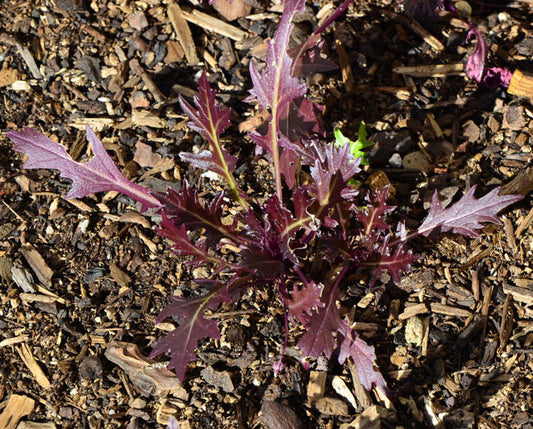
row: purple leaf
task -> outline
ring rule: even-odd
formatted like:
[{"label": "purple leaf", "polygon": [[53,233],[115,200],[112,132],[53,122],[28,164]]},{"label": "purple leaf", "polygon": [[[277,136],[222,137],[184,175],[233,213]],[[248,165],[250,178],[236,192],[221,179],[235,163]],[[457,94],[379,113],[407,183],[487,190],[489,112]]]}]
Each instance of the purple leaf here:
[{"label": "purple leaf", "polygon": [[376,355],[373,347],[368,345],[365,341],[360,338],[355,331],[346,326],[346,334],[340,347],[338,360],[341,365],[349,358],[351,357],[354,364],[357,369],[358,376],[361,383],[367,390],[371,390],[375,386],[387,389],[386,383],[376,364]]},{"label": "purple leaf", "polygon": [[490,67],[485,69],[485,73],[482,80],[481,84],[485,87],[489,89],[493,89],[499,87],[508,88],[513,74],[510,70],[504,68],[496,67]]},{"label": "purple leaf", "polygon": [[398,244],[392,253],[388,243],[388,237],[387,237],[381,247],[379,259],[376,263],[366,263],[363,265],[372,265],[374,269],[373,275],[369,283],[369,287],[372,287],[377,279],[381,276],[382,272],[387,270],[394,282],[400,285],[402,273],[407,273],[411,271],[411,266],[419,257],[413,253],[411,249],[406,250],[403,243]]},{"label": "purple leaf", "polygon": [[177,224],[184,224],[188,231],[204,227],[207,238],[206,243],[208,247],[215,247],[223,236],[235,240],[235,236],[231,233],[234,229],[234,225],[225,225],[222,221],[225,205],[222,192],[214,197],[211,202],[201,202],[197,189],[191,187],[185,179],[182,188],[177,192],[169,188],[166,194],[160,196],[161,201],[165,204],[165,214]]},{"label": "purple leaf", "polygon": [[479,238],[477,231],[482,228],[481,222],[489,222],[497,224],[501,224],[501,220],[497,217],[497,213],[509,205],[523,198],[521,195],[498,195],[500,187],[494,189],[480,199],[473,197],[477,186],[472,186],[459,201],[447,208],[442,207],[437,191],[435,190],[428,215],[418,230],[418,233],[426,237],[435,232],[446,232],[448,231],[466,236]]},{"label": "purple leaf", "polygon": [[340,293],[336,282],[323,298],[324,306],[319,308],[317,312],[311,315],[307,324],[305,333],[298,343],[298,346],[305,357],[318,357],[322,355],[330,358],[333,351],[336,347],[335,333],[344,328],[344,322],[340,317],[336,302],[340,297]]},{"label": "purple leaf", "polygon": [[195,257],[188,264],[197,266],[209,262],[220,263],[219,259],[208,255],[208,252],[204,245],[198,242],[193,244],[189,238],[186,228],[184,224],[177,226],[174,221],[169,219],[163,211],[163,219],[157,229],[159,235],[172,241],[174,243],[171,247],[176,254],[182,256],[191,256]]},{"label": "purple leaf", "polygon": [[[303,44],[289,51],[289,55],[294,59],[292,75],[297,76],[301,76],[305,77],[314,75],[316,73],[323,73],[336,70],[338,69],[337,64],[327,58],[329,51],[324,40],[320,40],[320,35],[311,35]],[[308,49],[308,41],[316,42],[316,46],[303,53],[302,50]],[[317,44],[316,40],[319,40]]]},{"label": "purple leaf", "polygon": [[507,69],[496,67],[485,68],[485,63],[487,59],[488,50],[487,45],[478,29],[470,22],[470,29],[467,35],[467,42],[473,36],[476,38],[477,42],[474,52],[468,57],[466,65],[466,73],[468,77],[472,79],[485,88],[492,89],[499,87],[508,88],[513,73]]},{"label": "purple leaf", "polygon": [[315,163],[310,168],[310,172],[315,182],[317,198],[321,206],[327,206],[333,205],[339,202],[353,198],[357,195],[357,191],[345,186],[349,179],[361,171],[359,167],[360,161],[360,157],[354,157],[350,150],[349,145],[339,146],[330,143],[325,147],[322,155],[322,159],[316,159]]},{"label": "purple leaf", "polygon": [[297,151],[291,149],[285,148],[282,153],[280,159],[280,169],[285,179],[285,183],[289,189],[293,189],[296,184],[296,171],[299,164],[300,159],[299,155]]},{"label": "purple leaf", "polygon": [[468,77],[474,80],[478,83],[481,83],[484,75],[484,71],[485,63],[487,56],[487,45],[478,29],[474,25],[470,23],[470,29],[467,35],[467,42],[473,35],[477,41],[476,47],[472,55],[468,57],[466,65],[466,73]]},{"label": "purple leaf", "polygon": [[288,311],[291,318],[305,325],[308,323],[309,318],[316,309],[324,306],[324,304],[321,300],[321,296],[323,288],[323,284],[317,284],[312,281],[299,287],[295,286],[287,303]]},{"label": "purple leaf", "polygon": [[15,144],[14,149],[25,154],[29,158],[23,167],[27,169],[41,168],[46,169],[56,169],[60,171],[61,176],[72,180],[72,188],[64,198],[80,198],[92,193],[114,191],[122,193],[141,203],[143,212],[150,208],[161,207],[161,203],[145,188],[130,181],[124,177],[105,150],[101,142],[89,126],[86,126],[87,138],[91,144],[94,156],[89,162],[80,163],[73,160],[63,146],[50,140],[44,135],[30,128],[26,128],[23,132],[11,131],[6,134]]},{"label": "purple leaf", "polygon": [[[261,221],[253,212],[245,213],[242,220],[245,225],[245,230],[248,237],[252,239],[246,244],[241,245],[246,251],[241,254],[246,256],[248,263],[258,260],[265,260],[271,268],[271,272],[274,267],[278,273],[282,270],[284,270],[283,261],[287,260],[298,266],[299,262],[294,254],[291,246],[297,232],[306,225],[298,221],[301,219],[294,219],[292,214],[279,200],[275,194],[274,196],[268,199],[263,209]],[[300,209],[302,203],[301,198],[297,198]],[[309,217],[304,214],[304,219]],[[304,210],[299,210],[300,214]],[[277,267],[272,266],[276,263]]]},{"label": "purple leaf", "polygon": [[211,88],[207,79],[206,73],[204,71],[199,79],[199,96],[194,98],[195,107],[191,106],[183,97],[179,96],[179,102],[182,109],[189,118],[190,122],[188,125],[191,129],[199,133],[207,139],[211,141],[216,141],[221,134],[231,125],[230,119],[231,109],[223,107],[216,102],[216,91]]},{"label": "purple leaf", "polygon": [[354,207],[351,208],[356,212],[358,220],[364,225],[364,234],[367,235],[374,229],[383,230],[390,228],[390,225],[385,222],[385,215],[390,213],[395,210],[395,206],[389,206],[386,202],[388,196],[389,186],[387,186],[379,190],[374,191],[374,193],[365,197],[365,200],[369,203],[361,212]]},{"label": "purple leaf", "polygon": [[296,78],[291,76],[291,69],[292,61],[287,52],[290,34],[293,27],[291,21],[296,13],[304,10],[305,6],[305,1],[301,0],[285,0],[283,13],[275,34],[272,40],[267,40],[267,50],[266,65],[261,75],[257,70],[256,66],[251,61],[250,66],[250,71],[253,87],[250,91],[249,101],[256,99],[263,110],[279,111],[291,100],[304,95],[306,91],[306,87],[305,83]]},{"label": "purple leaf", "polygon": [[305,42],[289,51],[289,55],[294,59],[292,74],[293,76],[310,73],[323,72],[337,69],[337,65],[330,61],[320,57],[320,53],[324,49],[325,42],[321,40],[320,35],[334,22],[345,13],[348,7],[354,0],[345,0],[320,26],[315,29]]},{"label": "purple leaf", "polygon": [[281,112],[279,120],[280,131],[292,142],[296,142],[303,138],[308,136],[313,133],[325,136],[325,132],[320,121],[319,116],[323,108],[303,97],[299,97],[291,101]]},{"label": "purple leaf", "polygon": [[210,295],[186,299],[178,297],[172,297],[172,302],[164,308],[157,318],[157,323],[163,322],[166,318],[174,316],[183,322],[176,329],[168,334],[163,338],[157,341],[149,357],[154,358],[162,354],[168,354],[171,358],[167,368],[171,370],[174,369],[180,381],[184,380],[187,367],[190,361],[195,360],[196,357],[194,351],[199,341],[204,338],[208,337],[216,339],[220,339],[220,333],[218,329],[218,321],[207,319],[202,316],[205,306],[212,308],[217,306],[222,301]]},{"label": "purple leaf", "polygon": [[[250,61],[250,74],[253,86],[246,101],[256,100],[263,111],[269,111],[271,115],[267,133],[260,134],[256,132],[250,135],[257,146],[256,154],[266,150],[272,159],[277,195],[280,200],[282,199],[282,185],[280,159],[281,148],[286,147],[293,150],[297,148],[293,146],[289,138],[283,134],[280,128],[280,120],[291,101],[304,95],[307,89],[306,84],[291,75],[292,61],[287,52],[290,34],[293,27],[291,21],[296,13],[304,10],[305,0],[285,0],[282,17],[272,40],[267,40],[267,50],[266,65],[260,74],[254,63]],[[294,183],[294,177],[289,177],[285,180],[289,183]],[[291,172],[287,168],[285,172]]]},{"label": "purple leaf", "polygon": [[192,130],[196,131],[206,138],[210,146],[210,151],[204,150],[200,154],[186,153],[179,154],[182,159],[189,162],[196,167],[213,171],[220,175],[226,180],[233,192],[235,197],[244,205],[242,198],[243,193],[239,190],[233,175],[237,160],[235,156],[229,154],[221,145],[220,136],[231,123],[230,120],[231,109],[223,107],[216,102],[216,91],[211,88],[207,79],[206,73],[204,71],[199,79],[199,97],[194,97],[195,108],[186,102],[184,98],[180,96],[179,101],[181,107],[185,114],[189,117],[190,121],[188,125]]}]

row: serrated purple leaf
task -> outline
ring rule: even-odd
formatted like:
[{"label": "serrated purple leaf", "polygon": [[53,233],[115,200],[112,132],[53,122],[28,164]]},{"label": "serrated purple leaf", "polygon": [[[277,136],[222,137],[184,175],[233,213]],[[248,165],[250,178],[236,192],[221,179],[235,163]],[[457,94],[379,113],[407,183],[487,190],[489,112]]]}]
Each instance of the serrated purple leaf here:
[{"label": "serrated purple leaf", "polygon": [[324,306],[318,309],[319,310],[311,315],[306,326],[306,331],[298,343],[299,348],[305,357],[318,357],[322,355],[330,358],[333,351],[336,347],[336,332],[343,329],[344,322],[340,317],[336,302],[340,295],[337,285],[333,285],[328,292],[327,290],[327,295],[323,298]]},{"label": "serrated purple leaf", "polygon": [[167,367],[170,370],[175,370],[177,377],[183,382],[188,365],[192,361],[196,359],[194,351],[197,346],[199,341],[205,338],[220,339],[220,334],[218,327],[218,321],[206,319],[199,314],[185,308],[185,304],[180,308],[174,303],[172,314],[186,314],[185,319],[177,328],[155,343],[155,345],[149,357],[154,358],[162,354],[166,354],[170,356],[170,361]]},{"label": "serrated purple leaf", "polygon": [[447,208],[442,207],[437,191],[435,190],[428,215],[418,230],[418,233],[426,237],[435,232],[446,232],[448,231],[466,236],[479,238],[477,231],[483,227],[482,222],[488,222],[498,224],[502,224],[497,214],[507,206],[524,198],[519,195],[498,195],[500,187],[494,189],[480,199],[473,197],[477,186],[472,186],[459,201]]},{"label": "serrated purple leaf", "polygon": [[287,303],[288,312],[291,318],[305,325],[307,325],[309,318],[315,310],[325,305],[321,300],[323,285],[312,281],[299,287],[295,286]]},{"label": "serrated purple leaf", "polygon": [[400,284],[401,280],[402,274],[410,272],[412,264],[419,258],[411,249],[405,249],[405,243],[397,244],[393,252],[388,243],[388,236],[387,236],[379,251],[379,259],[374,263],[369,262],[367,265],[371,265],[373,269],[373,274],[368,287],[372,287],[377,279],[381,276],[382,272],[387,271],[395,283]]},{"label": "serrated purple leaf", "polygon": [[177,192],[170,188],[168,189],[167,193],[159,196],[160,200],[164,202],[165,206],[165,214],[177,224],[184,224],[189,231],[200,228],[205,228],[206,241],[207,247],[215,247],[224,236],[234,240],[235,236],[232,233],[236,225],[226,225],[222,222],[225,205],[223,193],[218,194],[209,202],[201,201],[199,196],[198,189],[191,187],[185,179],[181,189]]},{"label": "serrated purple leaf", "polygon": [[316,189],[317,199],[322,206],[333,205],[341,201],[352,198],[357,195],[357,190],[345,186],[348,180],[360,172],[360,157],[354,157],[350,150],[349,145],[339,146],[333,144],[329,144],[325,147],[322,159],[318,158],[310,168],[310,173],[314,180]]},{"label": "serrated purple leaf", "polygon": [[210,147],[210,151],[205,150],[199,154],[185,153],[180,154],[181,158],[189,162],[196,167],[212,171],[222,176],[227,182],[236,198],[244,206],[243,194],[238,187],[233,174],[237,161],[236,157],[228,153],[222,146],[220,140],[220,136],[226,129],[231,124],[230,120],[231,110],[222,106],[216,102],[216,91],[211,88],[208,81],[206,73],[204,71],[199,79],[199,96],[194,98],[195,107],[189,104],[184,98],[180,96],[179,101],[181,108],[189,118],[190,121],[188,125],[192,130],[196,131],[206,138]]},{"label": "serrated purple leaf", "polygon": [[160,201],[150,194],[149,190],[132,182],[125,178],[107,153],[101,142],[89,126],[86,126],[87,138],[91,144],[94,155],[92,159],[85,163],[80,163],[73,160],[63,146],[50,140],[44,135],[30,128],[26,128],[23,132],[11,131],[6,134],[15,144],[14,149],[25,154],[29,158],[22,168],[29,169],[41,168],[59,170],[61,176],[72,180],[72,188],[64,198],[81,198],[89,194],[101,192],[116,191],[127,195],[142,204],[142,211],[152,208],[161,207]]},{"label": "serrated purple leaf", "polygon": [[169,370],[174,369],[179,379],[183,382],[188,364],[196,358],[194,351],[199,341],[205,338],[219,339],[218,321],[204,318],[203,314],[206,309],[215,309],[223,302],[230,302],[231,298],[226,287],[221,287],[206,295],[192,298],[171,297],[171,303],[166,306],[158,316],[156,322],[160,323],[171,317],[175,317],[181,323],[177,328],[155,343],[149,358],[154,358],[162,354],[168,354],[171,359],[168,365]]},{"label": "serrated purple leaf", "polygon": [[385,216],[395,210],[395,206],[389,206],[386,201],[388,197],[389,187],[388,185],[383,188],[375,191],[371,194],[369,194],[364,198],[368,203],[366,207],[362,210],[358,210],[355,206],[350,207],[356,213],[358,220],[364,225],[364,234],[367,235],[374,229],[382,230],[386,230],[390,228],[390,225],[385,220]]},{"label": "serrated purple leaf", "polygon": [[169,239],[174,243],[171,246],[172,250],[178,255],[183,256],[190,256],[194,257],[188,264],[196,266],[211,262],[212,263],[219,263],[218,259],[210,256],[205,246],[200,243],[192,243],[187,233],[187,230],[184,224],[177,226],[174,221],[168,218],[165,213],[162,213],[163,219],[160,223],[157,229],[157,233],[162,237]]},{"label": "serrated purple leaf", "polygon": [[386,391],[386,383],[382,375],[377,366],[374,347],[370,346],[363,340],[359,337],[355,331],[346,326],[346,333],[340,347],[338,360],[341,365],[349,358],[351,358],[357,370],[359,380],[366,390],[370,390],[375,386],[380,387]]},{"label": "serrated purple leaf", "polygon": [[207,79],[206,73],[204,71],[199,79],[199,96],[194,96],[194,101],[195,107],[189,104],[183,97],[179,96],[179,102],[182,109],[189,118],[190,122],[188,125],[191,129],[199,133],[209,140],[215,140],[221,134],[231,125],[230,119],[231,109],[225,107],[216,102],[216,91],[211,88]]},{"label": "serrated purple leaf", "polygon": [[[295,255],[291,246],[296,235],[299,230],[306,227],[305,223],[298,223],[299,218],[295,220],[292,214],[279,200],[275,194],[273,197],[269,198],[264,206],[261,215],[256,215],[254,212],[250,211],[242,215],[242,221],[245,225],[244,229],[247,237],[251,239],[246,243],[240,243],[245,250],[240,256],[246,256],[247,265],[254,266],[259,262],[268,264],[266,266],[273,267],[269,271],[275,268],[275,272],[279,273],[285,270],[283,261],[287,260],[298,266],[299,262]],[[277,263],[277,267],[273,266]],[[292,227],[296,225],[299,227]]]},{"label": "serrated purple leaf", "polygon": [[[272,159],[276,188],[276,193],[281,200],[282,196],[282,183],[280,161],[280,153],[283,147],[295,150],[296,148],[287,136],[280,130],[280,120],[291,101],[304,95],[307,90],[306,84],[291,75],[292,61],[287,52],[290,34],[293,27],[291,22],[296,12],[304,10],[305,0],[285,0],[284,5],[284,10],[279,24],[273,38],[267,41],[267,50],[266,65],[260,74],[255,64],[250,61],[250,74],[253,86],[249,92],[250,96],[246,98],[247,103],[256,100],[264,111],[271,112],[271,118],[268,124],[268,132],[260,134],[256,132],[250,135],[252,139],[258,146],[257,155],[265,149]],[[287,177],[287,183],[293,183],[293,177]]]}]

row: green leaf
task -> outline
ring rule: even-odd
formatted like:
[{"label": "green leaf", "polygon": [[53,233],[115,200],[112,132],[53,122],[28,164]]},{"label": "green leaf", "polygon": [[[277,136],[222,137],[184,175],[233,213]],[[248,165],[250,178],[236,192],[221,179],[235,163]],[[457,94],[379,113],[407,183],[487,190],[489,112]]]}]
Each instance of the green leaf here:
[{"label": "green leaf", "polygon": [[365,157],[366,153],[361,149],[371,146],[373,143],[367,140],[366,124],[363,122],[361,122],[358,133],[358,139],[355,141],[353,141],[344,136],[339,129],[334,129],[335,143],[336,146],[343,146],[348,143],[350,146],[350,151],[353,156],[361,158],[361,165],[368,165],[368,162]]}]

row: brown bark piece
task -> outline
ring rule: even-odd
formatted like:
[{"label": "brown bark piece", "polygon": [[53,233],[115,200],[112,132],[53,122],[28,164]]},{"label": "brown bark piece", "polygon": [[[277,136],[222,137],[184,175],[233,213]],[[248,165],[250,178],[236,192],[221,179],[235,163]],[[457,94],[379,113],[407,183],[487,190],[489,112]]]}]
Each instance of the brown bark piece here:
[{"label": "brown bark piece", "polygon": [[261,408],[261,423],[268,429],[276,429],[280,428],[289,429],[301,429],[303,426],[300,420],[294,411],[286,405],[273,401],[263,401]]},{"label": "brown bark piece", "polygon": [[39,385],[45,389],[49,389],[52,385],[44,373],[42,369],[35,359],[32,352],[27,344],[23,344],[19,347],[17,347],[17,351],[21,358],[32,374]]},{"label": "brown bark piece", "polygon": [[150,91],[154,98],[157,102],[161,102],[165,100],[165,97],[161,92],[157,86],[150,77],[144,70],[141,74],[141,77],[147,89]]},{"label": "brown bark piece", "polygon": [[361,383],[359,377],[357,369],[354,363],[350,360],[348,363],[354,387],[354,394],[356,398],[359,405],[364,409],[368,408],[372,404],[372,400],[368,391],[364,387]]},{"label": "brown bark piece", "polygon": [[183,400],[188,400],[188,393],[181,385],[176,375],[170,371],[154,363],[141,354],[137,346],[130,343],[112,341],[109,345],[105,353],[106,358],[117,365],[124,370],[132,382],[144,396],[154,395],[159,396],[169,393]]},{"label": "brown bark piece", "polygon": [[340,399],[328,397],[323,397],[318,400],[315,404],[315,408],[322,414],[334,416],[350,416],[348,405]]},{"label": "brown bark piece", "polygon": [[184,18],[181,8],[176,3],[172,3],[168,5],[167,13],[175,32],[179,42],[183,48],[188,64],[192,66],[198,64],[199,60],[196,50],[195,44],[188,24]]},{"label": "brown bark piece", "polygon": [[421,303],[419,304],[411,305],[405,308],[405,309],[398,317],[399,320],[407,320],[417,315],[427,313],[428,309],[425,303]]},{"label": "brown bark piece", "polygon": [[141,126],[146,126],[154,128],[165,128],[167,125],[166,121],[148,110],[144,110],[134,109],[132,113],[132,119],[133,125],[140,127]]},{"label": "brown bark piece", "polygon": [[348,387],[346,383],[342,377],[336,376],[332,380],[332,386],[337,393],[338,394],[346,399],[355,410],[359,409],[358,408],[357,402],[352,392]]},{"label": "brown bark piece", "polygon": [[185,55],[185,52],[181,45],[178,41],[168,40],[165,45],[167,49],[167,53],[164,59],[165,64],[170,64],[181,61]]},{"label": "brown bark piece", "polygon": [[471,312],[465,309],[455,307],[448,305],[435,302],[430,304],[431,311],[435,313],[466,318],[471,316]]},{"label": "brown bark piece", "polygon": [[515,320],[515,316],[514,311],[512,307],[512,294],[508,294],[506,298],[502,312],[501,326],[499,335],[500,345],[498,350],[501,354],[505,349],[513,329]]},{"label": "brown bark piece", "polygon": [[343,45],[340,40],[335,40],[337,52],[342,75],[342,79],[345,86],[345,88],[348,93],[352,93],[355,87],[353,75],[349,58]]},{"label": "brown bark piece", "polygon": [[221,388],[224,392],[230,393],[234,391],[234,386],[230,374],[226,371],[218,371],[214,370],[210,365],[201,371],[201,374],[204,380],[209,384]]},{"label": "brown bark piece", "polygon": [[533,191],[533,168],[531,167],[520,170],[516,176],[509,182],[502,186],[500,193],[500,195],[516,195],[514,194],[526,195]]},{"label": "brown bark piece", "polygon": [[233,21],[239,18],[249,15],[252,9],[252,6],[243,0],[217,0],[212,6],[222,17],[228,21]]},{"label": "brown bark piece", "polygon": [[532,207],[527,215],[519,225],[516,231],[516,235],[517,237],[521,236],[524,231],[530,226],[533,221],[533,209]]},{"label": "brown bark piece", "polygon": [[516,70],[513,74],[507,92],[514,95],[528,97],[533,97],[533,74],[529,73],[521,72],[520,70]]},{"label": "brown bark piece", "polygon": [[4,67],[0,72],[0,88],[2,88],[10,85],[18,80],[19,80],[19,75],[16,69],[13,69],[8,67]]},{"label": "brown bark piece", "polygon": [[131,283],[131,279],[130,276],[120,269],[114,261],[112,261],[109,266],[111,278],[115,281],[122,287],[126,287]]},{"label": "brown bark piece", "polygon": [[425,77],[443,77],[455,75],[459,75],[463,74],[464,65],[460,63],[455,64],[438,64],[430,65],[408,66],[400,66],[393,69],[393,73],[404,74],[409,75],[409,76],[422,78]]},{"label": "brown bark piece", "polygon": [[395,413],[382,407],[376,405],[372,405],[372,406],[366,409],[355,419],[349,424],[349,428],[358,429],[378,429],[382,427],[381,420],[387,420],[394,421],[395,417]]},{"label": "brown bark piece", "polygon": [[512,295],[515,300],[527,304],[531,304],[533,301],[533,287],[520,287],[504,284],[503,287],[503,291],[508,294]]},{"label": "brown bark piece", "polygon": [[35,401],[27,396],[13,394],[10,397],[4,410],[0,416],[0,428],[7,429],[15,429],[18,423],[21,418],[32,413],[35,405]]},{"label": "brown bark piece", "polygon": [[327,376],[327,371],[311,371],[307,388],[307,395],[308,399],[311,404],[315,402],[319,399],[323,397],[325,392],[325,387]]},{"label": "brown bark piece", "polygon": [[44,259],[36,249],[29,245],[26,245],[21,248],[21,252],[28,263],[37,277],[45,286],[49,287],[53,284],[51,280],[54,273],[54,271],[49,267]]},{"label": "brown bark piece", "polygon": [[55,423],[51,422],[40,422],[22,421],[17,427],[17,429],[56,429],[56,427]]},{"label": "brown bark piece", "polygon": [[184,18],[188,21],[203,28],[205,28],[236,41],[240,41],[244,39],[247,33],[227,23],[202,12],[196,10],[188,11],[183,10],[182,13]]}]

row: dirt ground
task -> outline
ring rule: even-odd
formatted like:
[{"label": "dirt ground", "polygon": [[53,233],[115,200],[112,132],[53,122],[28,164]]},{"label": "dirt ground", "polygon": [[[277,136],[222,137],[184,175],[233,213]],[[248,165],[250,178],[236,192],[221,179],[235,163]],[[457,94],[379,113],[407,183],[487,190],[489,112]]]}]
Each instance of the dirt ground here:
[{"label": "dirt ground", "polygon": [[[335,126],[354,139],[362,119],[366,122],[369,139],[374,142],[362,180],[368,185],[391,182],[398,216],[414,229],[424,217],[434,188],[448,204],[476,183],[481,194],[501,184],[506,192],[527,196],[502,214],[503,226],[487,226],[478,240],[446,235],[437,241],[419,240],[414,248],[423,257],[399,285],[385,274],[371,291],[354,284],[358,332],[377,349],[378,363],[391,391],[389,397],[362,389],[353,366],[318,360],[308,372],[300,366],[294,340],[288,347],[285,371],[275,378],[272,369],[283,343],[283,308],[272,299],[272,290],[246,295],[235,305],[220,311],[222,339],[203,342],[182,386],[164,367],[165,358],[149,362],[150,345],[172,327],[171,320],[155,327],[155,318],[175,289],[195,288],[192,279],[210,274],[184,265],[154,231],[158,216],[142,217],[127,198],[111,193],[71,201],[63,198],[71,185],[54,171],[21,169],[23,157],[14,151],[4,132],[30,126],[63,143],[75,160],[86,159],[85,123],[93,126],[126,177],[161,191],[169,181],[178,185],[184,178],[209,191],[219,185],[179,160],[178,153],[203,148],[202,140],[189,131],[177,101],[180,94],[189,97],[196,89],[195,78],[205,69],[222,102],[233,108],[233,129],[224,136],[229,151],[239,156],[240,179],[252,191],[273,190],[267,162],[254,160],[252,143],[237,127],[253,115],[253,108],[242,102],[250,87],[249,62],[265,60],[265,40],[274,34],[281,6],[263,0],[235,0],[229,5],[220,0],[213,6],[180,2],[179,7],[162,0],[56,0],[3,1],[0,16],[0,428],[165,428],[171,415],[185,428],[533,428],[533,280],[532,175],[533,99],[479,87],[463,75],[463,63],[475,44],[466,42],[467,21],[445,13],[423,27],[407,19],[399,3],[383,0],[357,0],[325,36],[338,70],[308,77],[311,97],[324,106],[323,124],[331,138]],[[489,64],[527,72],[533,52],[533,5],[530,0],[489,4],[472,1],[472,19],[489,43]],[[338,3],[312,2],[295,25],[294,39],[302,41]],[[453,65],[443,71],[437,65]]]}]

